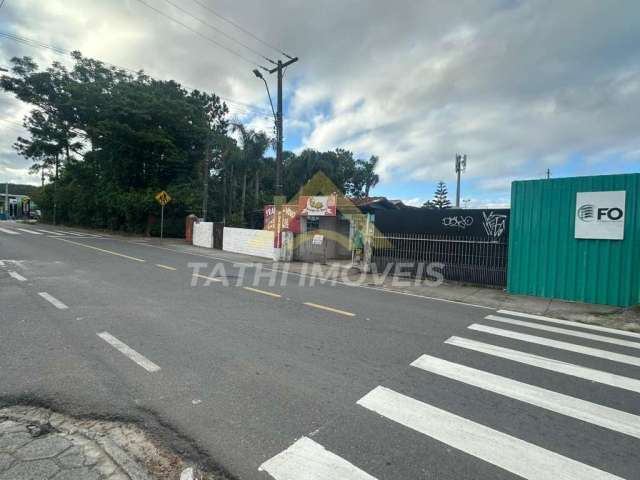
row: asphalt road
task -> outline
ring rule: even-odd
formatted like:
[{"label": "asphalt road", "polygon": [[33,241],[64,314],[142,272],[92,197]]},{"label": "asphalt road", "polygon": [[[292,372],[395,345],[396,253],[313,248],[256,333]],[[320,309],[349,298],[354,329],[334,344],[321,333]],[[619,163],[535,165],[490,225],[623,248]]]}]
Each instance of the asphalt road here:
[{"label": "asphalt road", "polygon": [[[214,251],[188,252],[167,242],[163,247],[134,239],[86,234],[77,230],[1,222],[0,227],[0,403],[33,402],[77,415],[137,419],[174,432],[176,445],[188,442],[239,479],[453,479],[640,479],[640,335],[567,324],[464,305],[345,285],[310,284],[308,279],[246,264],[250,258]],[[195,278],[189,262],[208,262]],[[276,275],[277,283],[270,286],[268,275]],[[254,284],[256,270],[263,276]]]}]

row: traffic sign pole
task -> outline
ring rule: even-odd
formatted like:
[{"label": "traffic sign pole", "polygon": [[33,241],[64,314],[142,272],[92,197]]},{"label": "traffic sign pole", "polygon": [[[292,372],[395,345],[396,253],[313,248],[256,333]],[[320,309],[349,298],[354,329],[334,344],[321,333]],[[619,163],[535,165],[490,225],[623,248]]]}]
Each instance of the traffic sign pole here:
[{"label": "traffic sign pole", "polygon": [[164,209],[165,205],[171,201],[171,197],[164,191],[162,191],[156,194],[155,198],[161,206],[161,228],[160,235],[161,241],[163,240],[164,218]]},{"label": "traffic sign pole", "polygon": [[163,241],[163,236],[164,218],[164,205],[162,205],[161,208],[161,231],[160,233],[161,241]]}]

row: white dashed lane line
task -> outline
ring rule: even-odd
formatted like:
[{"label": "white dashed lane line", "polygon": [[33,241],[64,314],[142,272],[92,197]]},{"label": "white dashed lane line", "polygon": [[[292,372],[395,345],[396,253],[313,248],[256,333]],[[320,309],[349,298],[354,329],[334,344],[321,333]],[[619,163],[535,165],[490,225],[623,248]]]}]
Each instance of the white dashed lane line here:
[{"label": "white dashed lane line", "polygon": [[103,332],[96,334],[101,338],[131,360],[133,361],[146,370],[152,373],[161,370],[160,367],[136,351],[107,332]]},{"label": "white dashed lane line", "polygon": [[68,309],[67,305],[57,299],[51,295],[46,292],[40,292],[37,294],[49,302],[57,308],[63,310]]},{"label": "white dashed lane line", "polygon": [[15,228],[18,230],[22,232],[23,232],[35,235],[42,235],[42,233],[36,232],[38,231],[28,229],[20,228]]},{"label": "white dashed lane line", "polygon": [[14,271],[10,271],[8,272],[11,277],[21,282],[25,282],[27,280],[25,277]]}]

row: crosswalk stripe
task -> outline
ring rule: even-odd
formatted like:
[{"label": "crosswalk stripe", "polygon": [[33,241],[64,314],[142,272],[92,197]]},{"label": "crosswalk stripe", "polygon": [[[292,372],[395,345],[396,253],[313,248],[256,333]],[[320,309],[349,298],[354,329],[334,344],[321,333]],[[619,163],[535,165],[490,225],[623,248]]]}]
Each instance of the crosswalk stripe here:
[{"label": "crosswalk stripe", "polygon": [[15,228],[18,230],[27,233],[35,235],[41,235],[43,234],[36,231],[28,229],[20,228]]},{"label": "crosswalk stripe", "polygon": [[321,445],[306,437],[302,437],[286,450],[267,461],[259,467],[259,471],[264,471],[277,480],[376,480],[376,478],[368,474],[339,456],[327,450]]},{"label": "crosswalk stripe", "polygon": [[640,338],[640,333],[627,331],[595,325],[558,319],[550,317],[506,310],[498,310],[498,313],[503,314],[527,318],[559,324],[563,325],[579,327],[579,328],[625,336],[636,338]]},{"label": "crosswalk stripe", "polygon": [[61,234],[54,231],[49,230],[37,229],[37,231],[38,231],[45,234],[54,235],[61,235]]},{"label": "crosswalk stripe", "polygon": [[635,437],[640,439],[640,417],[632,414],[525,383],[427,355],[423,355],[416,360],[411,365],[425,371],[439,375],[495,393],[586,422]]},{"label": "crosswalk stripe", "polygon": [[20,235],[19,233],[8,229],[2,228],[0,228],[0,232],[1,232],[12,235]]},{"label": "crosswalk stripe", "polygon": [[381,386],[378,386],[356,403],[389,419],[494,465],[514,474],[530,480],[622,480],[621,478],[563,456],[556,453],[477,423]]},{"label": "crosswalk stripe", "polygon": [[571,376],[635,392],[640,394],[640,380],[572,364],[528,353],[489,344],[469,339],[454,336],[447,339],[444,343],[498,357],[514,361],[520,363]]},{"label": "crosswalk stripe", "polygon": [[503,323],[551,332],[581,338],[632,348],[640,349],[640,342],[615,338],[589,333],[572,330],[546,325],[518,320],[493,315],[489,315],[484,318],[486,319]]},{"label": "crosswalk stripe", "polygon": [[531,343],[573,352],[617,362],[636,366],[640,366],[640,357],[636,357],[570,343],[521,333],[478,324],[472,324],[467,329],[478,331]]}]

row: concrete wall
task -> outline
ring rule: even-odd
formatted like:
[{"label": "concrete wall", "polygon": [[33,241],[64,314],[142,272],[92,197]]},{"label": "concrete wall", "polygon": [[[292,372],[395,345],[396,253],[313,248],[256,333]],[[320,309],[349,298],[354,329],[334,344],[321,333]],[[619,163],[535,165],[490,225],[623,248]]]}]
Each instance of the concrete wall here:
[{"label": "concrete wall", "polygon": [[193,234],[193,245],[196,246],[208,248],[213,248],[213,223],[209,222],[201,222],[199,223],[194,223]]},{"label": "concrete wall", "polygon": [[270,231],[225,227],[223,235],[223,250],[227,251],[272,259],[274,258],[274,232]]}]

